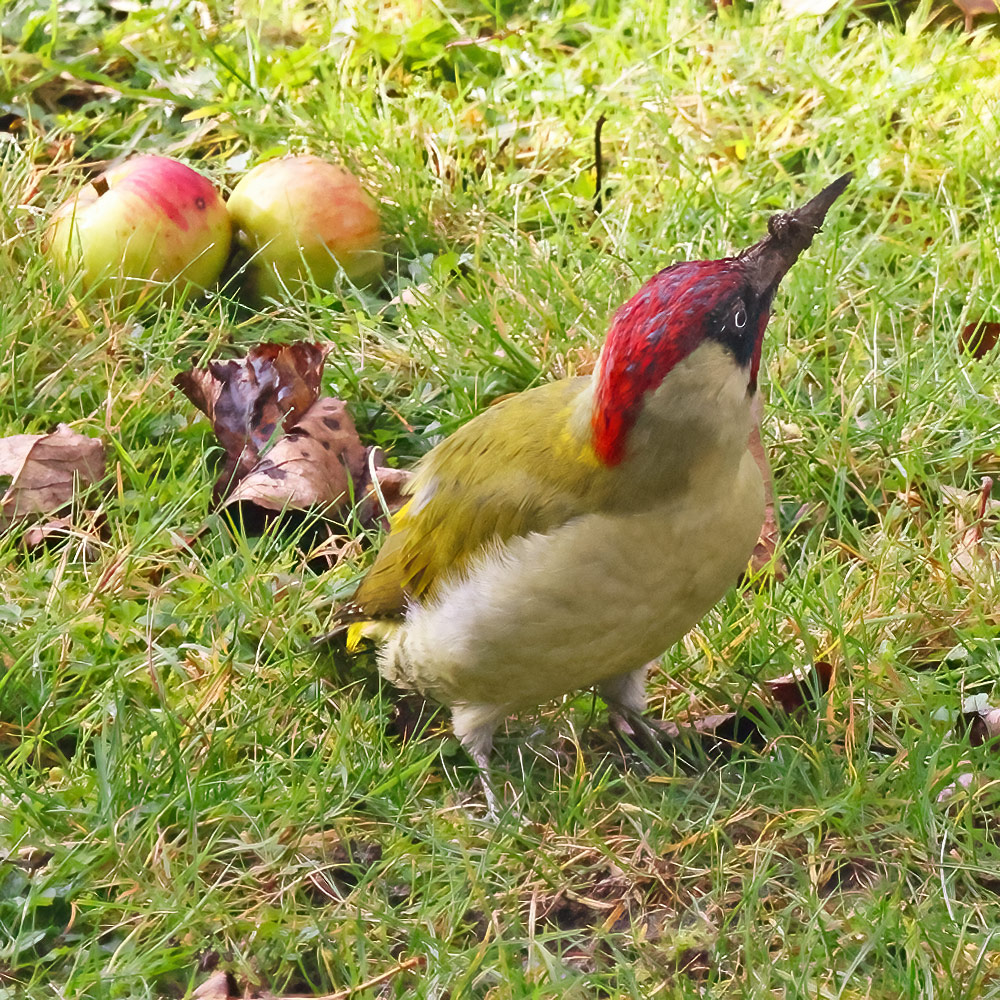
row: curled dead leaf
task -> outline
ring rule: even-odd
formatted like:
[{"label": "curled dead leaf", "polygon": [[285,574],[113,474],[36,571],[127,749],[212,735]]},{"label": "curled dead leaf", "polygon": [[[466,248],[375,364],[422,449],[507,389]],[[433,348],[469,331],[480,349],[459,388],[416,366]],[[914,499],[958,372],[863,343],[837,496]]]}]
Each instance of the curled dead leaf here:
[{"label": "curled dead leaf", "polygon": [[775,515],[773,500],[769,500],[765,510],[765,518],[756,544],[749,560],[749,574],[752,579],[758,578],[760,574],[769,572],[772,578],[779,583],[787,578],[787,567],[783,559],[777,555],[777,549],[781,538]]},{"label": "curled dead leaf", "polygon": [[[946,802],[952,798],[961,790],[973,790],[977,784],[977,776],[974,772],[968,771],[964,771],[958,774],[954,782],[944,788],[937,796],[937,802],[942,803]],[[966,760],[959,763],[961,768],[970,766],[970,762]]]},{"label": "curled dead leaf", "polygon": [[761,437],[759,421],[760,415],[758,406],[757,420],[748,438],[747,446],[759,469],[764,483],[765,501],[765,515],[757,543],[750,557],[749,572],[751,579],[758,578],[761,573],[769,572],[775,581],[779,582],[787,578],[787,568],[783,560],[777,554],[780,536],[775,509],[773,478],[768,457]]},{"label": "curled dead leaf", "polygon": [[232,975],[223,970],[216,970],[189,995],[194,1000],[229,1000],[229,998],[240,996]]},{"label": "curled dead leaf", "polygon": [[[980,703],[978,697],[967,700],[958,716],[955,727],[956,735],[966,739],[972,747],[985,747],[988,753],[1000,750],[1000,708]],[[969,758],[960,762],[955,769],[958,773],[954,781],[942,790],[937,797],[938,802],[946,802],[957,794],[960,790],[974,791],[984,784],[984,776],[970,769],[974,766]]]},{"label": "curled dead leaf", "polygon": [[764,688],[772,701],[785,712],[791,714],[803,708],[813,711],[819,708],[819,698],[830,690],[833,681],[834,671],[832,665],[826,661],[818,660],[809,667],[797,669],[789,673],[765,682]]},{"label": "curled dead leaf", "polygon": [[9,477],[10,481],[0,500],[0,529],[34,515],[51,515],[72,502],[77,489],[101,482],[105,473],[105,452],[103,443],[98,439],[77,433],[65,424],[60,424],[55,431],[44,435],[21,434],[0,439],[0,477]]},{"label": "curled dead leaf", "polygon": [[101,539],[95,532],[82,529],[70,518],[62,517],[49,520],[42,524],[33,526],[24,533],[23,544],[29,550],[66,540],[72,540],[76,542],[77,557],[85,562],[91,562],[97,559],[100,551]]},{"label": "curled dead leaf", "polygon": [[287,432],[298,423],[319,396],[324,359],[329,349],[327,345],[298,342],[287,345],[265,343],[252,348],[244,360],[212,361],[206,370],[195,368],[177,375],[173,382],[209,419],[225,453],[225,462],[215,486],[215,499],[220,500],[257,465],[262,453],[281,431]]},{"label": "curled dead leaf", "polygon": [[217,502],[228,507],[239,504],[245,525],[256,525],[262,518],[286,511],[311,511],[330,517],[347,512],[354,504],[361,523],[372,523],[401,506],[409,473],[385,467],[380,449],[365,449],[344,401],[331,397],[320,397],[323,366],[329,346],[300,342],[287,345],[263,344],[252,348],[245,359],[217,362],[179,374],[174,383],[210,420],[226,456],[213,491]]},{"label": "curled dead leaf", "polygon": [[388,518],[406,503],[407,496],[404,490],[414,474],[410,471],[392,468],[382,464],[383,457],[380,449],[372,449],[369,453],[369,460],[366,464],[365,492],[358,509],[358,516],[361,523],[377,525],[388,531]]},{"label": "curled dead leaf", "polygon": [[960,733],[964,733],[971,745],[975,747],[983,746],[1000,738],[1000,708],[986,707],[964,709],[960,715],[956,728]]}]

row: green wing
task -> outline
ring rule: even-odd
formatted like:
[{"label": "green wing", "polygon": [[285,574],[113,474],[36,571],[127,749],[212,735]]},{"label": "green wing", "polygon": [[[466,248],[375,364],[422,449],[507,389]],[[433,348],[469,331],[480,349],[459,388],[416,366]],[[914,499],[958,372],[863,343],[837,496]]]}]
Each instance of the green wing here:
[{"label": "green wing", "polygon": [[602,508],[611,496],[612,479],[591,448],[589,430],[589,376],[550,383],[508,398],[486,410],[433,449],[421,462],[408,490],[412,498],[392,519],[391,529],[370,571],[361,582],[350,608],[352,617],[381,618],[402,615],[408,599],[429,599],[445,579],[462,569],[489,545],[533,532],[547,532],[576,516]]}]

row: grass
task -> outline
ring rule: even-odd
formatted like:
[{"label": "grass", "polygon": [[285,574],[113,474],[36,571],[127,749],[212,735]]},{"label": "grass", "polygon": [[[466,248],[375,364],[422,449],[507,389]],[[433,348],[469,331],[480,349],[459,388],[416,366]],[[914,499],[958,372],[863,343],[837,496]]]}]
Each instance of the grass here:
[{"label": "grass", "polygon": [[[47,431],[61,421],[107,441],[112,488],[81,499],[68,541],[27,551],[21,527],[0,539],[0,997],[183,997],[217,968],[231,972],[238,990],[365,997],[1000,997],[996,754],[956,736],[952,720],[966,697],[1000,698],[996,525],[988,525],[971,574],[955,562],[963,534],[953,495],[1000,471],[997,353],[975,360],[957,348],[964,324],[1000,311],[1000,186],[997,175],[1000,40],[993,25],[967,37],[952,10],[921,5],[869,16],[839,8],[822,18],[788,16],[772,2],[714,12],[691,0],[652,13],[645,3],[423,3],[110,5],[84,0],[50,6],[15,0],[4,9],[0,94],[0,339],[0,434]],[[498,395],[575,371],[595,356],[610,312],[646,277],[677,258],[721,255],[758,238],[769,212],[801,202],[848,168],[857,178],[816,243],[785,281],[765,343],[766,437],[774,463],[789,578],[727,599],[674,651],[650,684],[651,712],[668,718],[725,709],[762,678],[825,658],[837,673],[819,717],[769,721],[764,751],[741,750],[688,774],[620,751],[588,695],[511,724],[496,752],[518,814],[484,825],[471,767],[452,739],[434,729],[401,743],[371,661],[314,653],[307,644],[371,558],[366,552],[319,576],[307,567],[304,538],[275,530],[246,539],[210,514],[213,435],[170,384],[181,367],[267,339],[332,341],[327,385],[350,403],[363,435],[404,466]],[[47,213],[97,164],[136,150],[181,155],[228,190],[248,164],[279,149],[309,150],[347,162],[379,198],[390,249],[388,288],[376,294],[316,289],[309,301],[249,313],[226,291],[142,318],[112,312],[52,278],[39,254]],[[603,113],[608,194],[595,216],[592,132]],[[980,780],[944,804],[937,797],[962,769]]]}]

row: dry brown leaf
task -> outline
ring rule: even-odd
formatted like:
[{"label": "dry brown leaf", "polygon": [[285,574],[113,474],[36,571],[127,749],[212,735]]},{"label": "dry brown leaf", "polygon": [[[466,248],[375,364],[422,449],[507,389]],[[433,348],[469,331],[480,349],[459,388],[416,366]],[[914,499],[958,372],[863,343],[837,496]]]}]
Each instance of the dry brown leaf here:
[{"label": "dry brown leaf", "polygon": [[[669,722],[662,724],[663,731],[673,739],[690,733],[697,737],[708,753],[717,754],[727,745],[761,745],[765,742],[760,708],[748,700],[748,704],[735,711],[704,716],[691,721],[682,726]],[[766,682],[756,691],[759,703],[768,706],[771,714],[793,715],[801,710],[816,711],[819,706],[816,698],[830,691],[833,679],[833,666],[825,661],[817,661],[811,665]]]},{"label": "dry brown leaf", "polygon": [[764,572],[769,572],[773,579],[780,582],[787,578],[787,567],[783,559],[776,554],[780,536],[774,509],[773,498],[768,498],[765,509],[765,516],[758,539],[749,561],[750,573],[753,578]]},{"label": "dry brown leaf", "polygon": [[362,445],[343,401],[328,397],[316,401],[290,430],[286,431],[236,485],[226,500],[226,505],[247,501],[270,511],[319,508],[329,511],[351,502],[358,485],[363,482],[366,472],[366,450]]},{"label": "dry brown leaf", "polygon": [[76,539],[79,558],[88,562],[96,560],[99,554],[101,541],[100,537],[91,531],[83,530],[70,518],[60,517],[30,528],[25,532],[23,540],[25,548],[32,549],[44,546],[51,542],[61,541],[67,539]]},{"label": "dry brown leaf", "polygon": [[285,511],[309,510],[332,516],[356,506],[361,523],[375,523],[404,504],[403,490],[411,473],[385,467],[381,450],[363,447],[345,403],[337,398],[319,396],[327,346],[300,342],[287,345],[265,344],[252,348],[244,360],[217,362],[179,374],[174,383],[210,420],[227,457],[214,489],[216,501],[226,506],[239,504],[246,523],[256,525],[262,517]]},{"label": "dry brown leaf", "polygon": [[369,460],[366,464],[366,491],[358,510],[359,520],[365,524],[378,525],[387,530],[389,517],[403,506],[408,498],[404,490],[414,474],[410,471],[393,468],[381,464],[383,460],[381,449],[373,449],[369,454]]},{"label": "dry brown leaf", "polygon": [[991,500],[993,481],[991,477],[983,477],[977,497],[974,516],[970,519],[962,509],[962,500],[975,495],[953,490],[942,490],[946,497],[956,504],[956,530],[957,540],[952,551],[951,568],[954,575],[968,583],[993,571],[992,562],[983,544],[983,528],[990,516],[995,513],[1000,504]]},{"label": "dry brown leaf", "polygon": [[[957,775],[956,780],[943,789],[937,796],[937,802],[942,803],[946,802],[953,797],[961,790],[968,790],[973,789],[978,784],[976,773],[969,771],[963,771]],[[959,767],[967,767],[971,766],[968,760],[960,761]]]},{"label": "dry brown leaf", "polygon": [[[990,752],[1000,750],[1000,718],[1000,709],[987,705],[976,705],[977,699],[969,699],[963,706],[955,726],[956,735],[967,739],[972,747],[986,747]],[[954,781],[940,792],[937,798],[937,802],[946,802],[962,790],[973,792],[983,785],[985,777],[970,769],[974,766],[970,759],[960,761],[955,769],[958,773]]]},{"label": "dry brown leaf", "polygon": [[829,691],[833,680],[833,667],[829,662],[821,660],[804,669],[799,669],[765,682],[764,686],[769,696],[784,712],[791,714],[803,708],[816,708],[815,697],[816,693],[822,694]]},{"label": "dry brown leaf", "polygon": [[63,423],[53,432],[42,435],[15,435],[0,439],[0,477],[10,477],[10,482],[0,500],[0,529],[31,516],[53,514],[71,502],[77,488],[97,484],[105,475],[105,452],[103,443],[98,439],[79,434]]},{"label": "dry brown leaf", "polygon": [[987,707],[963,710],[959,718],[957,728],[965,733],[970,744],[975,747],[982,746],[1000,738],[1000,708]]},{"label": "dry brown leaf", "polygon": [[287,432],[298,423],[319,395],[324,360],[329,346],[297,341],[291,345],[261,344],[251,349],[242,361],[212,361],[206,369],[192,369],[177,376],[173,382],[210,420],[227,457],[215,487],[216,500],[224,499],[232,488],[256,466],[262,454],[281,429]]},{"label": "dry brown leaf", "polygon": [[[959,335],[959,348],[977,359],[982,359],[994,349],[1000,341],[1000,322],[985,322],[981,320],[966,325]],[[994,5],[993,12],[997,11]]]},{"label": "dry brown leaf", "polygon": [[239,995],[231,991],[230,974],[223,970],[218,970],[213,973],[190,994],[192,1000],[227,1000],[231,997]]},{"label": "dry brown leaf", "polygon": [[998,7],[995,0],[953,0],[956,6],[963,12],[965,20],[965,29],[970,32],[973,30],[975,16],[983,14],[990,15],[998,13]]}]

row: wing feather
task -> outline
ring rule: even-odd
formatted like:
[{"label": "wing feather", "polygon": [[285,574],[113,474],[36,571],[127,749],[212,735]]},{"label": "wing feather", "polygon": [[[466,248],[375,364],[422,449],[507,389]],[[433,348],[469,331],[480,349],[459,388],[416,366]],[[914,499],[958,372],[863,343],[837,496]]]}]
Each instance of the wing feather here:
[{"label": "wing feather", "polygon": [[408,601],[430,599],[444,581],[462,572],[485,548],[531,532],[548,532],[574,517],[601,508],[610,496],[612,480],[592,449],[589,431],[591,380],[587,376],[550,383],[506,399],[485,411],[434,448],[420,463],[409,490],[412,499],[397,513],[373,566],[362,581],[351,604],[351,613],[371,619],[401,616]]}]

